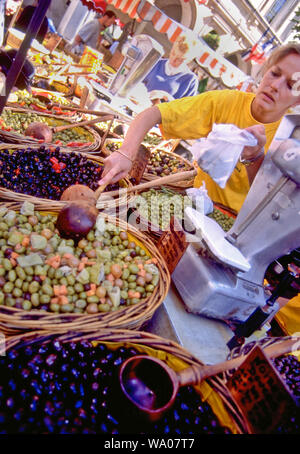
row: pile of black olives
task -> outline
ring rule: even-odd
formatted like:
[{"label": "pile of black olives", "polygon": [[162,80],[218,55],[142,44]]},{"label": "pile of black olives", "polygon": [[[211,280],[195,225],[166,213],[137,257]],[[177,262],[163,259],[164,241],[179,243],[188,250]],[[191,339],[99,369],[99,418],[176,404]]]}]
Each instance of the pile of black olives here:
[{"label": "pile of black olives", "polygon": [[272,360],[273,364],[279,373],[295,399],[295,406],[287,416],[285,421],[278,427],[276,429],[273,433],[284,434],[299,434],[300,432],[300,363],[297,358],[293,355],[287,355],[276,358]]},{"label": "pile of black olives", "polygon": [[87,340],[63,343],[58,340],[53,340],[42,344],[37,343],[8,350],[6,356],[0,357],[0,434],[15,433],[46,434],[75,434],[79,433],[120,434],[125,433],[188,434],[229,434],[230,430],[221,426],[209,405],[203,402],[193,387],[182,387],[170,412],[159,421],[151,424],[141,419],[128,418],[128,414],[121,404],[118,376],[119,367],[127,358],[138,354],[137,349],[121,347],[111,351],[103,342],[95,346]]},{"label": "pile of black olives", "polygon": [[[42,146],[36,150],[29,148],[11,151],[7,150],[3,150],[0,155],[0,186],[8,190],[41,198],[45,198],[53,200],[59,200],[64,190],[68,187],[75,184],[83,184],[95,190],[99,187],[98,183],[101,177],[103,167],[95,162],[78,153],[65,153],[61,152],[59,147],[52,149]],[[118,184],[108,185],[106,191],[118,189]]]}]

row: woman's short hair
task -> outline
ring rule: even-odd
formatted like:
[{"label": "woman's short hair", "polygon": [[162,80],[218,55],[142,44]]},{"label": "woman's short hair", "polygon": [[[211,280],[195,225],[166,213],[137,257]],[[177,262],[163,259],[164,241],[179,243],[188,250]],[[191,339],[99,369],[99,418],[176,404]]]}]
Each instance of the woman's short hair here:
[{"label": "woman's short hair", "polygon": [[292,54],[296,54],[300,55],[300,43],[290,42],[275,49],[271,54],[264,64],[264,72],[288,55]]}]

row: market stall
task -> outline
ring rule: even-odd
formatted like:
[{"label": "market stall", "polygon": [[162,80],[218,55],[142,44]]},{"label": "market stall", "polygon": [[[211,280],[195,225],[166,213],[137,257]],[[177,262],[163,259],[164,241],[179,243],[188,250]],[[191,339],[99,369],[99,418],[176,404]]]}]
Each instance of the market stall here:
[{"label": "market stall", "polygon": [[[33,86],[31,95],[25,89],[8,93],[1,113],[0,186],[0,364],[5,373],[0,373],[0,433],[47,433],[156,434],[162,437],[169,434],[262,434],[297,433],[299,429],[299,338],[272,334],[270,322],[276,313],[280,282],[265,286],[265,268],[288,249],[298,248],[299,226],[295,212],[300,210],[299,174],[294,172],[299,162],[299,145],[287,141],[279,151],[269,153],[238,215],[215,203],[208,217],[198,212],[193,197],[188,197],[196,172],[192,163],[174,153],[177,141],[164,141],[159,128],[153,128],[144,140],[133,172],[127,178],[107,187],[98,187],[105,157],[119,148],[131,119],[146,106],[134,90],[152,64],[160,58],[162,51],[152,38],[139,35],[135,38],[142,44],[142,54],[137,56],[130,47],[114,78],[108,78],[105,66],[76,62],[59,48],[47,55],[29,54],[36,69],[36,78],[47,83],[47,89]],[[198,62],[230,88],[244,82],[223,60],[204,50]],[[25,131],[34,121],[49,126],[54,134],[61,125],[63,134],[51,141],[26,135]],[[285,119],[277,135],[282,139],[291,139],[299,123],[298,115]],[[152,11],[150,2],[144,2],[138,16],[146,18]],[[171,40],[179,32],[163,23]],[[133,16],[138,2],[127,2]],[[287,165],[282,156],[292,149]],[[157,25],[162,18],[152,14],[152,18]],[[58,82],[67,87],[65,94]],[[163,382],[164,395],[159,394]]]}]

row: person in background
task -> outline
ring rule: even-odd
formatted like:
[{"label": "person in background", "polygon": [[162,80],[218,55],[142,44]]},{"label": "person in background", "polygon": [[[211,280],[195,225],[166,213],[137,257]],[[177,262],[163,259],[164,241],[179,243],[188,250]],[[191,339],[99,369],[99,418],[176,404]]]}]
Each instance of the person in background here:
[{"label": "person in background", "polygon": [[[30,22],[35,11],[37,6],[38,1],[39,0],[35,1],[33,5],[29,5],[24,7],[24,8],[21,12],[16,21],[14,27],[24,33],[26,33],[27,30]],[[48,31],[48,21],[47,17],[45,17],[39,29],[35,38],[41,45],[46,36]]]},{"label": "person in background", "polygon": [[[35,72],[34,66],[33,65],[28,58],[26,58],[23,66],[15,82],[15,85],[12,91],[18,90],[22,90],[26,89],[31,94],[31,86]],[[7,50],[3,49],[0,49],[0,74],[6,77],[17,54],[17,49],[12,49]]]},{"label": "person in background", "polygon": [[73,42],[70,49],[73,52],[77,55],[82,54],[84,50],[84,46],[90,47],[97,50],[101,37],[101,33],[107,28],[114,24],[116,20],[116,14],[111,11],[107,11],[103,14],[97,14],[95,18],[91,21],[87,23],[80,29]]},{"label": "person in background", "polygon": [[5,14],[4,27],[6,31],[10,25],[13,18],[13,17],[18,10],[22,3],[22,0],[6,0],[5,7]]},{"label": "person in background", "polygon": [[141,112],[131,123],[120,149],[112,154],[106,159],[102,178],[100,184],[114,183],[125,177],[129,172],[131,168],[139,147],[147,132],[154,126],[159,124],[166,139],[196,139],[207,136],[211,131],[214,124],[233,124],[242,129],[246,129],[257,138],[257,145],[253,147],[244,147],[241,157],[244,162],[238,162],[224,189],[220,188],[209,176],[199,168],[194,183],[194,187],[200,187],[204,180],[210,199],[238,213],[243,204],[255,176],[274,137],[282,118],[290,107],[300,104],[300,90],[293,90],[294,84],[296,88],[297,76],[300,71],[300,43],[291,43],[275,49],[266,62],[263,77],[256,93],[242,92],[238,90],[213,90],[195,96],[187,97],[164,103],[160,103]]},{"label": "person in background", "polygon": [[189,38],[185,35],[181,34],[173,44],[170,53],[169,58],[160,59],[154,66],[145,78],[143,82],[147,89],[150,97],[154,104],[161,101],[168,101],[188,96],[193,96],[197,94],[198,88],[198,78],[189,68],[186,64],[194,58],[197,39]]}]

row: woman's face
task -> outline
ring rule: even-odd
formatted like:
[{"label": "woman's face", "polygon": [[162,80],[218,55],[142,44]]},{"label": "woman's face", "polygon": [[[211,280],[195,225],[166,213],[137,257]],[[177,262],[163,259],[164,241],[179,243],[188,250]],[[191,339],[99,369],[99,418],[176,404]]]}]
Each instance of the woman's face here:
[{"label": "woman's face", "polygon": [[267,70],[258,88],[253,106],[253,114],[255,118],[255,112],[263,112],[273,118],[271,121],[276,121],[282,117],[290,107],[294,106],[300,103],[300,55],[292,53],[283,58]]}]

